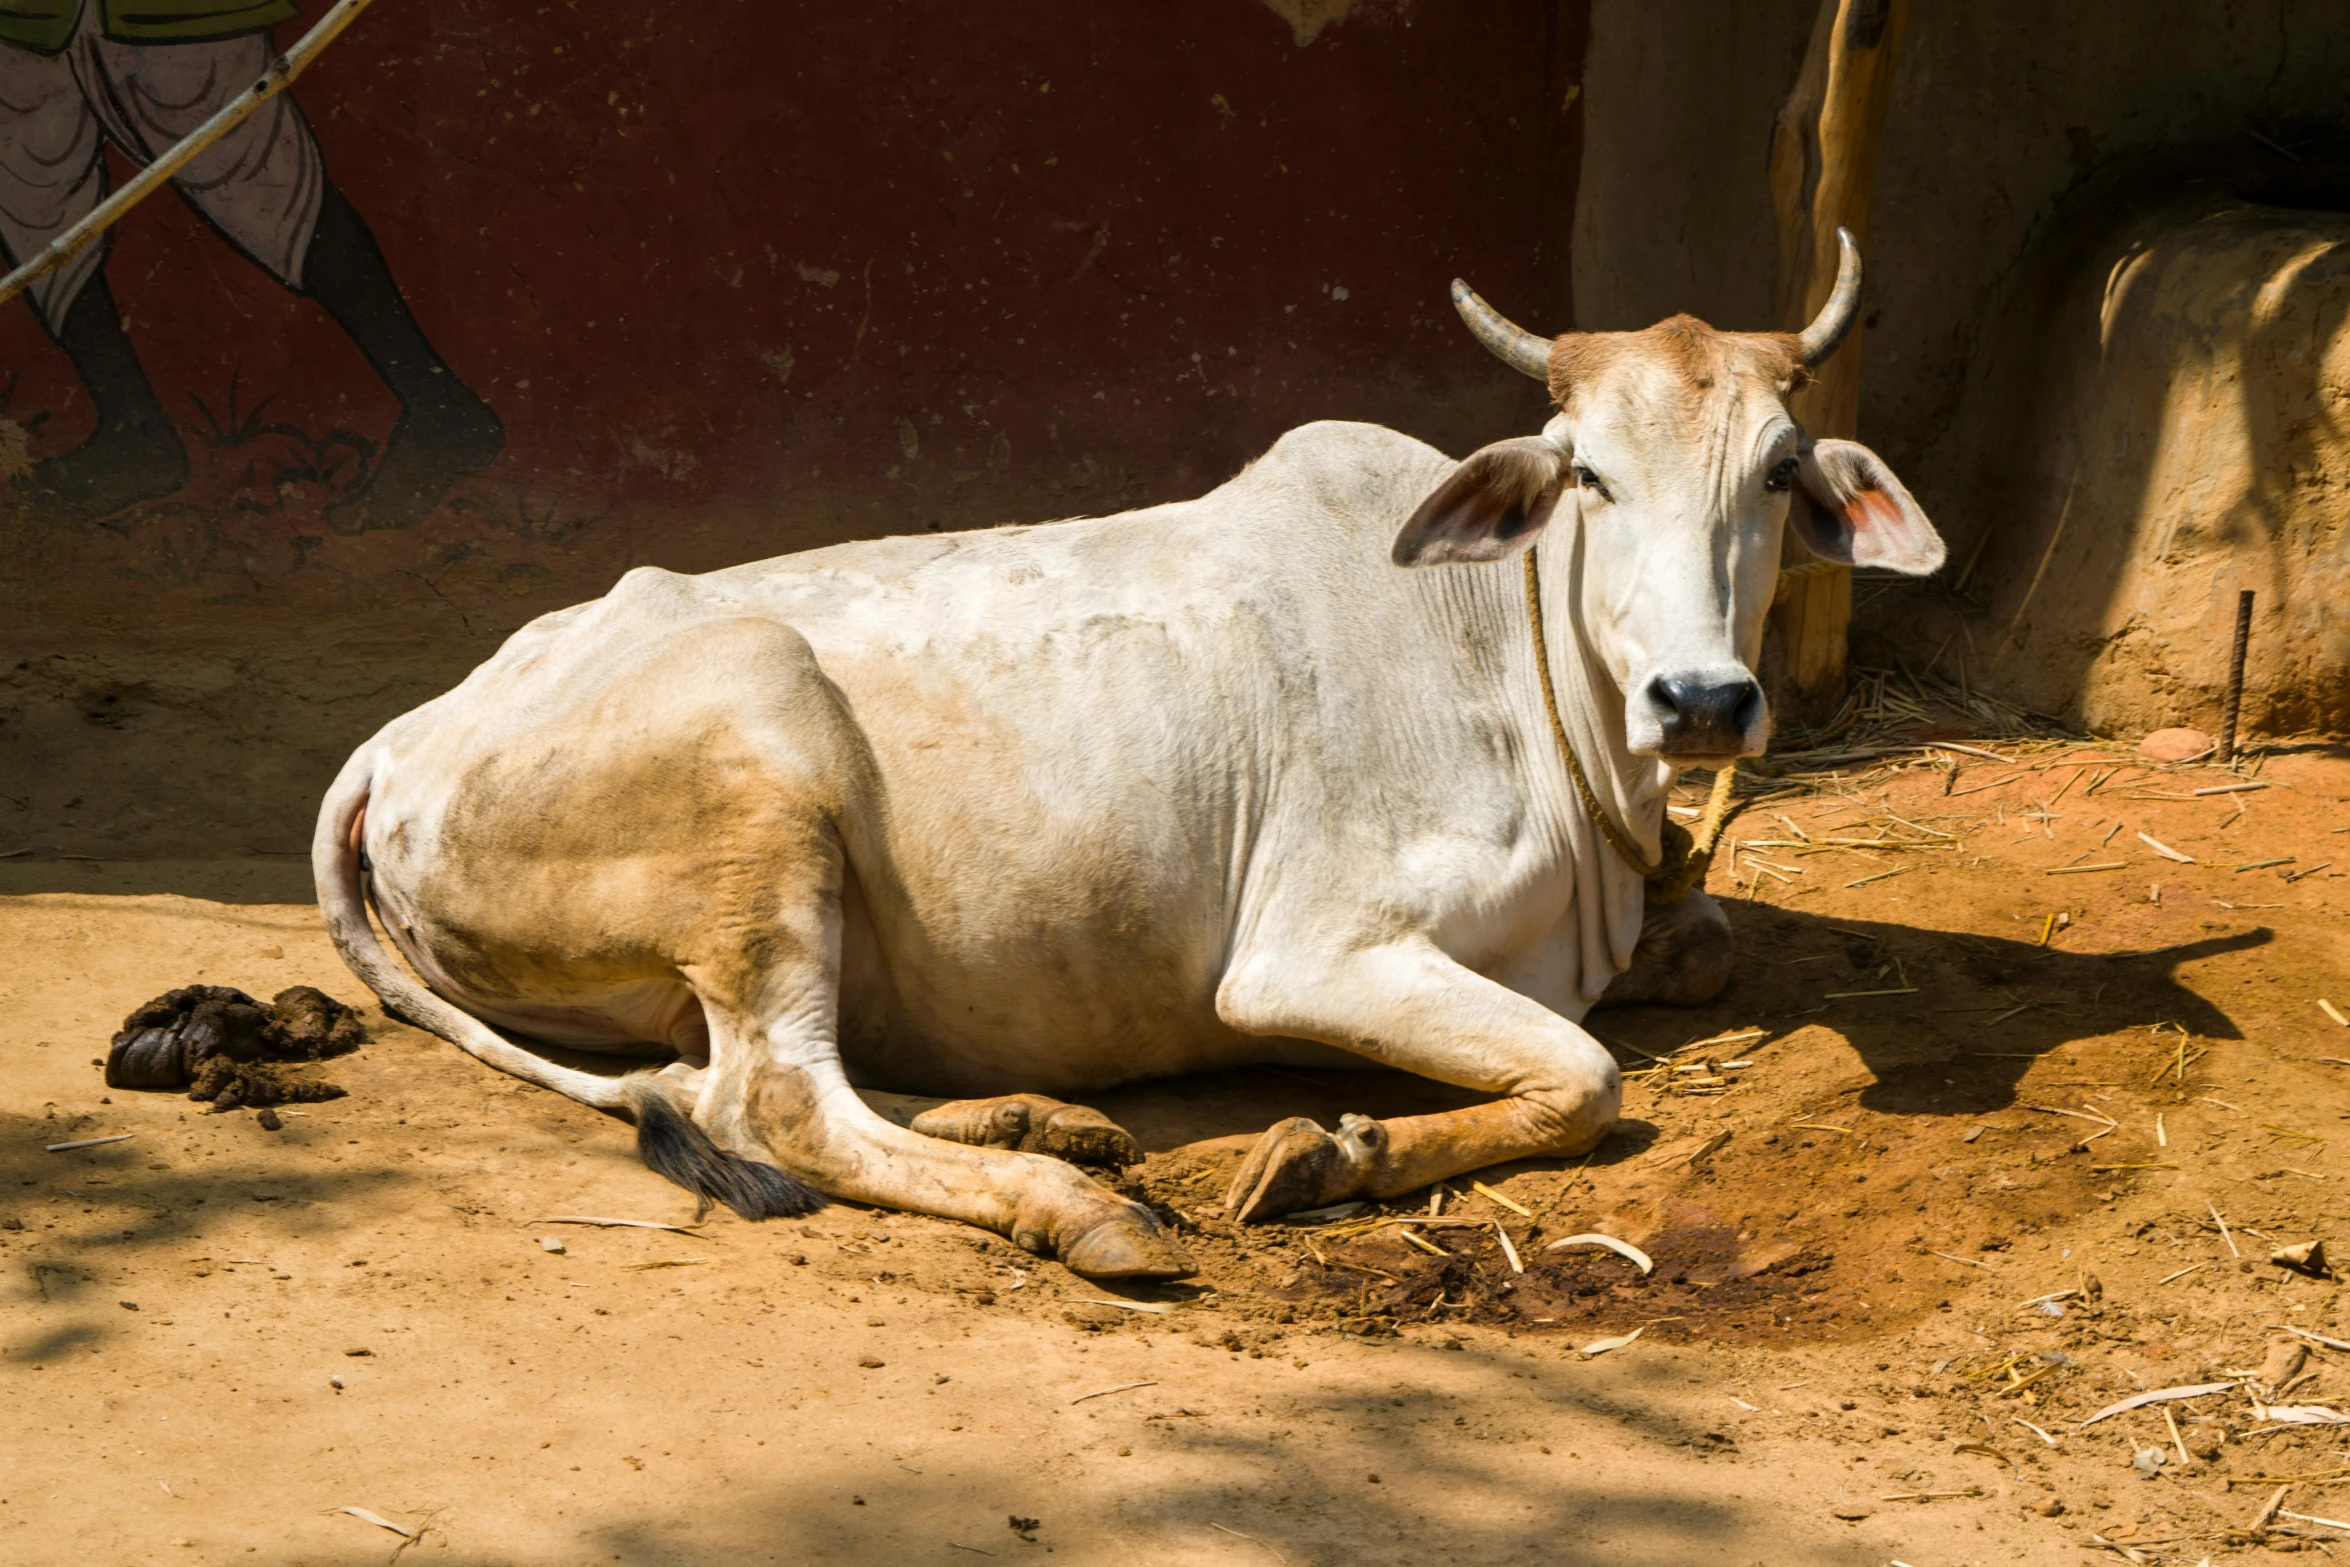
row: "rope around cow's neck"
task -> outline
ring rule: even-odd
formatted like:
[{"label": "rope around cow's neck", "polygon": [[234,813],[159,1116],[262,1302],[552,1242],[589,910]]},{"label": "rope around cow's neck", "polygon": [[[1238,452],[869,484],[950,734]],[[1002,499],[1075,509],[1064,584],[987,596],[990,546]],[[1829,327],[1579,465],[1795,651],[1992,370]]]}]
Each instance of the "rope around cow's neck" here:
[{"label": "rope around cow's neck", "polygon": [[1602,806],[1564,729],[1549,668],[1535,550],[1529,548],[1523,557],[1527,608],[1536,669],[1551,732],[1584,808],[1610,846],[1641,875],[1648,886],[1651,902],[1676,903],[1704,879],[1719,834],[1732,809],[1736,763],[1718,770],[1695,836],[1666,817],[1660,825],[1661,860],[1650,864]]}]

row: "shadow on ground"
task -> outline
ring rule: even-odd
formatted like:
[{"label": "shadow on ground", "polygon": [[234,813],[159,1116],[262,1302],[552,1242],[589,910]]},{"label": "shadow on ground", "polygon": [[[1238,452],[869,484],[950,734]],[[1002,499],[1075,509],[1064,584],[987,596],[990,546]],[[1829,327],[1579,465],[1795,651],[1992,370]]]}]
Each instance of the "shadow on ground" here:
[{"label": "shadow on ground", "polygon": [[[532,1532],[575,1559],[654,1567],[726,1564],[962,1560],[962,1554],[1109,1561],[1472,1564],[1608,1564],[1617,1567],[1773,1559],[1797,1543],[1762,1482],[1709,1461],[1736,1457],[1737,1440],[1724,1428],[1687,1419],[1678,1376],[1656,1365],[1632,1369],[1599,1385],[1552,1362],[1533,1372],[1518,1353],[1390,1344],[1388,1385],[1321,1387],[1221,1397],[1196,1409],[1162,1398],[1087,1430],[1073,1421],[1035,1442],[865,1447],[838,1440],[784,1460],[740,1455],[722,1487],[706,1474],[668,1506],[595,1505],[577,1526],[551,1515],[545,1499],[455,1495],[435,1511],[391,1514],[458,1559],[491,1567],[547,1560],[546,1548],[502,1549],[491,1541],[512,1538],[517,1503],[541,1523]],[[261,1562],[377,1565],[385,1551],[357,1538],[336,1551],[264,1552]],[[1806,1562],[1874,1562],[1859,1546],[1813,1537],[1799,1547]],[[674,1416],[685,1420],[716,1393],[681,1389]],[[638,1432],[640,1447],[658,1446],[664,1421]]]},{"label": "shadow on ground", "polygon": [[[1768,905],[1728,903],[1740,955],[1733,982],[1723,997],[1702,1007],[1631,1006],[1594,1011],[1585,1021],[1628,1069],[1710,1034],[1759,1025],[1779,1035],[1811,1023],[1835,1030],[1876,1081],[1860,1097],[1867,1108],[1901,1114],[1968,1116],[2006,1108],[2031,1063],[2070,1044],[2127,1029],[2173,1025],[2200,1039],[2242,1038],[2231,1016],[2177,977],[2183,965],[2267,945],[2273,933],[2261,928],[2143,951],[2091,954],[2045,948],[2031,942],[1885,922],[1824,918]],[[1456,1109],[1492,1097],[1382,1068],[1358,1070],[1257,1067],[1137,1084],[1088,1097],[1153,1152],[1220,1138],[1251,1138],[1282,1118],[1303,1114],[1331,1126],[1347,1111],[1383,1118]],[[1627,1124],[1601,1153],[1602,1162],[1640,1154],[1654,1131]],[[1825,999],[1830,992],[1906,992]],[[1942,1081],[1954,1063],[1962,1068],[1951,1085]]]}]

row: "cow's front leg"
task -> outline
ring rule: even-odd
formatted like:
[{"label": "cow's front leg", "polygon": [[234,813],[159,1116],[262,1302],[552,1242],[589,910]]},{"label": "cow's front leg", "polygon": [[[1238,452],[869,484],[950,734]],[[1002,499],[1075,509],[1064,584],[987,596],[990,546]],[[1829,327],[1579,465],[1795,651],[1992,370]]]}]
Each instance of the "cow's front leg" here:
[{"label": "cow's front leg", "polygon": [[1606,1049],[1575,1023],[1457,963],[1429,943],[1416,940],[1319,961],[1298,953],[1255,958],[1237,967],[1218,997],[1226,1021],[1251,1033],[1318,1040],[1414,1074],[1502,1095],[1490,1103],[1450,1112],[1385,1120],[1346,1115],[1335,1134],[1302,1117],[1275,1125],[1252,1147],[1227,1195],[1227,1211],[1244,1223],[1346,1200],[1392,1197],[1459,1174],[1517,1158],[1576,1156],[1596,1145],[1615,1124],[1621,1100],[1620,1072]]},{"label": "cow's front leg", "polygon": [[888,1121],[920,1134],[970,1146],[1046,1154],[1074,1164],[1120,1170],[1142,1161],[1143,1153],[1131,1135],[1098,1110],[1032,1093],[953,1101],[860,1088],[858,1097]]},{"label": "cow's front leg", "polygon": [[1131,1135],[1099,1111],[1037,1094],[1027,1093],[940,1103],[916,1115],[908,1124],[914,1132],[963,1144],[1046,1154],[1079,1165],[1119,1169],[1141,1162],[1143,1153]]},{"label": "cow's front leg", "polygon": [[1735,959],[1732,927],[1718,902],[1701,890],[1693,890],[1675,902],[1646,904],[1642,929],[1629,966],[1610,983],[1596,1006],[1648,1003],[1693,1006],[1713,1001],[1727,985]]}]

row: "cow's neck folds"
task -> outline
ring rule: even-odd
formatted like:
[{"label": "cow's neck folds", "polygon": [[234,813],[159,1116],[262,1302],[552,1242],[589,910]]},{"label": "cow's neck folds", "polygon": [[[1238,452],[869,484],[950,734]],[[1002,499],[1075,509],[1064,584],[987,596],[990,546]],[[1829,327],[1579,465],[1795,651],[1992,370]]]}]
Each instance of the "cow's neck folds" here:
[{"label": "cow's neck folds", "polygon": [[[1632,753],[1626,739],[1624,697],[1594,645],[1585,598],[1585,550],[1580,518],[1565,507],[1533,549],[1545,613],[1546,648],[1561,724],[1599,803],[1651,865],[1660,858],[1663,809],[1672,774],[1664,762]],[[1575,819],[1564,836],[1575,886],[1573,918],[1582,953],[1580,990],[1593,1000],[1629,962],[1644,916],[1645,888],[1641,873],[1607,843],[1596,825],[1586,822],[1562,761],[1553,761],[1566,791],[1562,805]],[[1547,751],[1554,748],[1539,689],[1527,692],[1535,728],[1527,740]],[[1529,667],[1527,685],[1537,686]]]},{"label": "cow's neck folds", "polygon": [[1546,723],[1557,753],[1573,785],[1576,801],[1607,843],[1644,878],[1653,877],[1662,867],[1661,858],[1647,858],[1593,788],[1577,747],[1568,737],[1557,697],[1550,661],[1538,556],[1531,548],[1524,554],[1522,572],[1530,651],[1534,661]]}]

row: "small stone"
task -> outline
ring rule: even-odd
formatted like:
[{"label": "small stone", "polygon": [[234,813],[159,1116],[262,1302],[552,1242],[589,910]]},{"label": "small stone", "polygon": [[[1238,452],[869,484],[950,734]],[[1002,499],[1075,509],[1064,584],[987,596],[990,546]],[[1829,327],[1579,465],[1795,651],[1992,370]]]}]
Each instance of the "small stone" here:
[{"label": "small stone", "polygon": [[2148,1447],[2138,1451],[2132,1461],[2132,1466],[2142,1479],[2151,1480],[2157,1478],[2168,1456],[2166,1450],[2158,1447]]},{"label": "small stone", "polygon": [[870,1355],[860,1356],[857,1363],[861,1369],[879,1369],[884,1367],[886,1362],[879,1358]]},{"label": "small stone", "polygon": [[117,1303],[123,1309],[135,1312],[140,1309],[138,1303],[132,1301],[124,1300]]},{"label": "small stone", "polygon": [[2144,737],[2137,748],[2139,754],[2150,760],[2163,763],[2182,762],[2212,749],[2214,742],[2210,736],[2198,730],[2183,727],[2157,730]]},{"label": "small stone", "polygon": [[560,1238],[551,1237],[540,1237],[538,1243],[545,1252],[556,1255],[567,1255],[565,1244]]},{"label": "small stone", "polygon": [[346,1348],[344,1354],[348,1357],[368,1357],[372,1355],[372,1349],[365,1347]]},{"label": "small stone", "polygon": [[329,1379],[330,1386],[338,1392],[344,1390],[345,1386],[343,1379],[338,1376],[330,1376]]},{"label": "small stone", "polygon": [[256,1115],[256,1123],[263,1130],[273,1132],[281,1130],[284,1123],[274,1109],[265,1107]]},{"label": "small stone", "polygon": [[1849,1522],[1857,1522],[1873,1516],[1873,1508],[1863,1503],[1855,1501],[1837,1503],[1831,1509],[1832,1517]]},{"label": "small stone", "polygon": [[2039,1503],[2036,1510],[2040,1516],[2052,1518],[2063,1515],[2067,1510],[2063,1501],[2055,1496],[2049,1496]]},{"label": "small stone", "polygon": [[2308,1353],[2305,1345],[2295,1340],[2279,1339],[2271,1341],[2257,1376],[2258,1381],[2273,1392],[2294,1378],[2304,1368]]}]

